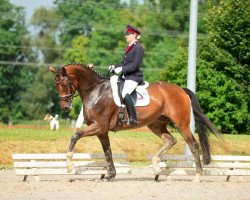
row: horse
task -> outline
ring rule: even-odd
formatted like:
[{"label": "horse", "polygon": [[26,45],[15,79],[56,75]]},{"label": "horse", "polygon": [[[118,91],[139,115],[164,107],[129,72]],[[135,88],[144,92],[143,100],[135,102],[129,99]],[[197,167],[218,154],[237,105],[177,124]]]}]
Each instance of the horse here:
[{"label": "horse", "polygon": [[[208,165],[211,161],[211,147],[208,137],[210,132],[217,136],[221,135],[212,123],[204,114],[200,106],[196,95],[190,90],[176,85],[161,81],[150,84],[147,89],[150,97],[150,101],[149,105],[142,107],[136,107],[137,117],[138,123],[136,127],[130,127],[128,124],[121,127],[120,130],[126,130],[146,126],[157,136],[163,141],[163,145],[153,157],[152,160],[153,171],[158,174],[161,170],[159,163],[163,155],[173,146],[176,144],[176,140],[167,129],[167,125],[172,123],[176,129],[180,132],[185,141],[188,145],[193,156],[196,167],[196,176],[199,178],[203,171],[200,158],[199,144],[195,139],[190,129],[191,115],[193,113],[200,143],[202,149],[203,163]],[[69,111],[72,106],[72,101],[75,96],[79,94],[84,106],[84,116],[87,127],[79,130],[75,131],[71,138],[66,157],[67,172],[71,172],[75,167],[71,161],[76,143],[80,138],[90,136],[97,136],[102,146],[108,166],[107,170],[107,174],[104,178],[108,180],[114,179],[116,175],[116,171],[113,163],[112,154],[108,132],[111,131],[117,131],[116,126],[117,118],[120,108],[114,103],[110,78],[101,75],[91,68],[84,64],[78,63],[73,63],[64,66],[56,70],[52,67],[48,68],[55,76],[55,84],[59,94],[59,103],[62,110]]]}]

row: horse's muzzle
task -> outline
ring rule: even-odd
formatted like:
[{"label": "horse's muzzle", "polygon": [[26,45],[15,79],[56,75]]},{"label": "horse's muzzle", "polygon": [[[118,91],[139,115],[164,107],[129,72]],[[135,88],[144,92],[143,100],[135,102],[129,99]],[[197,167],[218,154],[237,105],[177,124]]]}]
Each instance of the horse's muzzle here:
[{"label": "horse's muzzle", "polygon": [[72,106],[72,99],[68,99],[70,100],[63,98],[61,98],[60,106],[63,111],[68,112],[71,110]]},{"label": "horse's muzzle", "polygon": [[66,112],[69,112],[71,108],[69,106],[65,106],[61,108],[63,109],[62,110]]},{"label": "horse's muzzle", "polygon": [[67,104],[61,105],[61,109],[66,112],[69,112],[70,111],[72,107],[72,103],[70,102],[65,103]]}]

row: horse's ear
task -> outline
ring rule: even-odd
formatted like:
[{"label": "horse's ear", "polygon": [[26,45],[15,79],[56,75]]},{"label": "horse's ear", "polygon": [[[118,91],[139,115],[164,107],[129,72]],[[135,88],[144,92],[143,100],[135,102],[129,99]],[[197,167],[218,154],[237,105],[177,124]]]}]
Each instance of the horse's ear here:
[{"label": "horse's ear", "polygon": [[62,75],[63,77],[67,76],[67,73],[65,68],[64,67],[60,68],[62,69]]},{"label": "horse's ear", "polygon": [[56,74],[56,70],[52,67],[48,66],[49,69],[52,73]]}]

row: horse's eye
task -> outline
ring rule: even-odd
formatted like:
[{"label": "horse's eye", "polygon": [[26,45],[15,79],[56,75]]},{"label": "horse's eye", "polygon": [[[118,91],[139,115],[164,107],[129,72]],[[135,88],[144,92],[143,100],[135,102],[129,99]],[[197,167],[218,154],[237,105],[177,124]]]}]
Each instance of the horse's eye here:
[{"label": "horse's eye", "polygon": [[62,83],[61,86],[63,87],[67,87],[68,85],[68,83]]},{"label": "horse's eye", "polygon": [[59,76],[58,78],[57,76],[55,79],[55,82],[59,82],[60,80]]}]

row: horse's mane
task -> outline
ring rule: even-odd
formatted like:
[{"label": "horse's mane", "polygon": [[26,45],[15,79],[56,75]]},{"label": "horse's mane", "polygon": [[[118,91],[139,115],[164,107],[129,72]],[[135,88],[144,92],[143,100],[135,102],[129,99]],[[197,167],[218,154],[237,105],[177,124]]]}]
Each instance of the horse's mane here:
[{"label": "horse's mane", "polygon": [[91,68],[86,64],[75,62],[77,63],[71,63],[64,66],[65,67],[73,65],[77,65],[82,67],[88,70],[91,70],[92,71],[101,78],[104,79],[109,79],[107,77],[101,74],[94,70],[94,68]]}]

